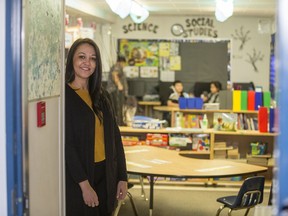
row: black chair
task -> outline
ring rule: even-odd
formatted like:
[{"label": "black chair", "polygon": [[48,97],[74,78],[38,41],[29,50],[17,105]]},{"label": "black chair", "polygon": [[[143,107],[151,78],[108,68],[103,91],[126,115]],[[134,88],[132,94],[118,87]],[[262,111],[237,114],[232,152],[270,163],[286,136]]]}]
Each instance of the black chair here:
[{"label": "black chair", "polygon": [[248,216],[249,210],[258,204],[262,203],[263,199],[263,194],[265,179],[263,176],[256,176],[245,179],[238,193],[238,194],[239,195],[222,197],[217,199],[217,203],[218,202],[225,204],[219,208],[215,216],[219,216],[221,211],[225,208],[229,208],[229,210],[228,215],[231,216],[231,212],[234,210],[247,209],[244,216]]},{"label": "black chair", "polygon": [[[138,212],[136,208],[135,204],[133,200],[133,198],[130,192],[129,193],[129,189],[133,187],[134,186],[133,184],[128,182],[128,188],[127,195],[131,203],[133,211],[135,216],[138,216]],[[118,205],[113,214],[113,216],[117,216],[119,212],[121,206],[123,202],[124,201],[120,201],[119,200]]]}]

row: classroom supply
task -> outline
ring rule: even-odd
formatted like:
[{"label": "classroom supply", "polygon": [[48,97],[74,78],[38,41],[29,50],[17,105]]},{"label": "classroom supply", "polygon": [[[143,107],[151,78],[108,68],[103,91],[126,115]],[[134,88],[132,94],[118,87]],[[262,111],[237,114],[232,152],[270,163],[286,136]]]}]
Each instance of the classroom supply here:
[{"label": "classroom supply", "polygon": [[259,107],[258,114],[258,124],[259,132],[268,132],[268,111],[267,107]]},{"label": "classroom supply", "polygon": [[255,105],[254,109],[257,110],[258,110],[260,106],[263,106],[263,92],[255,92]]},{"label": "classroom supply", "polygon": [[183,97],[179,97],[178,101],[179,105],[179,108],[182,109],[186,109],[187,107],[187,98]]},{"label": "classroom supply", "polygon": [[248,103],[247,99],[248,95],[247,96],[247,91],[242,90],[241,93],[241,110],[247,110],[247,101]]},{"label": "classroom supply", "polygon": [[247,100],[248,98],[247,105],[247,109],[250,110],[255,110],[255,92],[253,91],[248,91]]},{"label": "classroom supply", "polygon": [[240,111],[241,109],[241,91],[239,90],[234,90],[233,93],[233,111]]},{"label": "classroom supply", "polygon": [[204,130],[208,129],[208,121],[207,116],[205,113],[204,116],[202,120],[200,122],[201,128]]},{"label": "classroom supply", "polygon": [[263,106],[268,107],[266,108],[270,108],[271,99],[271,95],[270,91],[266,91],[268,92],[263,92]]},{"label": "classroom supply", "polygon": [[275,109],[271,107],[269,113],[269,132],[273,133],[274,131],[275,133],[275,126],[274,128],[275,120]]}]

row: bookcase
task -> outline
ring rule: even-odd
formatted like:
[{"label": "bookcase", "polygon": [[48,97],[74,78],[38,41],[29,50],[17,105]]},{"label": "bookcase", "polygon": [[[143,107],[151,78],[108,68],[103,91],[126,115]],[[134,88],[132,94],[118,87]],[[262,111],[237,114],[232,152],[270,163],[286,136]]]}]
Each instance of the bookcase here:
[{"label": "bookcase", "polygon": [[120,131],[122,136],[137,136],[141,137],[140,139],[144,140],[147,134],[151,133],[158,134],[190,134],[194,135],[201,134],[205,134],[209,135],[210,146],[209,151],[202,151],[182,150],[180,154],[187,155],[206,155],[210,159],[214,159],[214,142],[225,141],[228,146],[238,147],[240,155],[240,158],[246,158],[246,154],[250,152],[250,142],[261,141],[267,143],[267,151],[272,155],[274,147],[274,142],[277,135],[276,133],[261,133],[257,131],[248,131],[244,130],[234,131],[216,131],[212,129],[203,130],[183,129],[178,130],[168,129],[162,128],[164,129],[136,129],[129,127],[121,126]]},{"label": "bookcase", "polygon": [[214,115],[214,113],[218,113],[237,114],[242,114],[246,116],[250,119],[252,118],[256,118],[258,114],[258,111],[256,110],[242,110],[236,111],[223,109],[219,110],[214,110],[194,109],[180,109],[177,107],[160,106],[156,106],[152,109],[162,112],[170,112],[171,116],[171,127],[175,127],[177,125],[176,122],[176,116],[180,114],[181,115],[189,115],[191,114],[197,116],[203,116],[205,113],[207,116],[210,128],[214,126],[212,126]]}]

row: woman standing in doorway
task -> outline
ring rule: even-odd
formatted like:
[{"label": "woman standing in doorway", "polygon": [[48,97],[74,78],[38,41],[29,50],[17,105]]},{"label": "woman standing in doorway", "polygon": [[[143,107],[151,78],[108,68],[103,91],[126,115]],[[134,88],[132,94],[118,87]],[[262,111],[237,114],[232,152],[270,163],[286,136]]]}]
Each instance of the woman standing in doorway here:
[{"label": "woman standing in doorway", "polygon": [[117,199],[124,199],[127,193],[127,178],[125,158],[121,137],[113,112],[108,93],[102,88],[102,66],[100,52],[98,46],[90,39],[79,39],[74,42],[69,51],[67,58],[65,80],[66,84],[65,93],[65,143],[66,187],[66,216],[106,216],[111,215],[117,204]]}]

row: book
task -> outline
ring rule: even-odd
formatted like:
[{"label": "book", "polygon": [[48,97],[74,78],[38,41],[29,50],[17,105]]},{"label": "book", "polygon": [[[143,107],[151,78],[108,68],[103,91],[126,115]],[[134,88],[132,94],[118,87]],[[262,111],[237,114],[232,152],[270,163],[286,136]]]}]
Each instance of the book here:
[{"label": "book", "polygon": [[241,110],[247,110],[247,101],[248,103],[247,99],[248,95],[247,96],[247,91],[242,90],[241,93]]},{"label": "book", "polygon": [[253,109],[258,110],[259,108],[259,107],[263,106],[263,92],[255,92],[255,108]]},{"label": "book", "polygon": [[236,131],[237,127],[237,114],[233,113],[214,113],[213,122],[213,126],[215,130],[224,131]]},{"label": "book", "polygon": [[210,149],[210,138],[209,134],[193,134],[192,143],[192,150],[195,150],[197,147],[197,151],[209,151]]},{"label": "book", "polygon": [[270,91],[266,91],[268,92],[263,92],[263,106],[268,107],[266,108],[270,108],[271,95]]},{"label": "book", "polygon": [[255,130],[255,128],[253,118],[249,118],[251,127],[251,130]]},{"label": "book", "polygon": [[240,111],[241,109],[241,91],[239,90],[233,90],[233,111]]},{"label": "book", "polygon": [[248,100],[247,103],[247,109],[250,110],[255,110],[255,91],[248,91],[247,100]]}]

